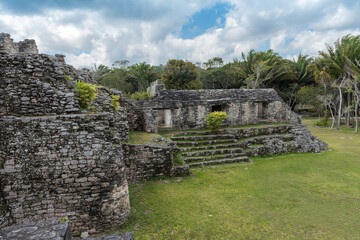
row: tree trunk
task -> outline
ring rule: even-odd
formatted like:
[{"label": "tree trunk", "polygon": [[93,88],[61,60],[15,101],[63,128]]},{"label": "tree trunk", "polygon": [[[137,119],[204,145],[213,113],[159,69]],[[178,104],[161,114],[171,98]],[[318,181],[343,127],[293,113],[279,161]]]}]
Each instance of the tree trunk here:
[{"label": "tree trunk", "polygon": [[341,114],[342,106],[342,100],[343,100],[341,87],[339,86],[337,87],[339,91],[339,104],[338,115],[337,130],[340,130]]},{"label": "tree trunk", "polygon": [[355,132],[358,133],[358,107],[360,100],[358,96],[356,97],[355,106],[355,123],[356,121],[355,128]]},{"label": "tree trunk", "polygon": [[350,96],[351,94],[350,91],[347,95],[347,102],[348,104],[346,118],[346,126],[349,127],[350,127],[350,110],[351,102],[351,98]]},{"label": "tree trunk", "polygon": [[332,122],[331,129],[333,129],[335,124],[335,117],[332,110],[331,105],[329,105],[329,109],[331,114],[332,120]]}]

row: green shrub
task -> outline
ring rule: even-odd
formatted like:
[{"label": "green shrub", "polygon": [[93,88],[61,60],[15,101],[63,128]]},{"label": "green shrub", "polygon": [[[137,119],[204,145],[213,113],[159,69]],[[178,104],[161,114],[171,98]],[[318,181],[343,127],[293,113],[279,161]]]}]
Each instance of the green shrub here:
[{"label": "green shrub", "polygon": [[64,223],[69,221],[67,217],[65,217],[59,220],[60,223]]},{"label": "green shrub", "polygon": [[75,92],[77,93],[79,101],[80,106],[83,110],[87,110],[91,102],[95,99],[98,92],[97,93],[97,88],[98,86],[83,82],[79,80],[77,80],[75,86]]},{"label": "green shrub", "polygon": [[120,106],[120,105],[119,101],[120,97],[119,95],[111,95],[111,99],[112,99],[111,103],[113,107],[114,112],[116,112]]},{"label": "green shrub", "polygon": [[127,96],[131,99],[138,100],[140,100],[138,101],[148,99],[152,97],[150,93],[151,92],[147,92],[144,91],[140,92],[136,92],[132,94],[129,96]]},{"label": "green shrub", "polygon": [[316,126],[323,127],[327,126],[328,122],[328,119],[326,118],[324,119],[322,119],[322,120],[315,123]]},{"label": "green shrub", "polygon": [[65,81],[68,82],[72,81],[72,80],[71,76],[67,75],[65,75],[64,78]]},{"label": "green shrub", "polygon": [[174,166],[181,166],[185,165],[184,161],[184,157],[180,155],[182,154],[179,153],[175,155],[173,159]]},{"label": "green shrub", "polygon": [[228,114],[227,116],[226,112],[220,111],[215,111],[206,115],[205,120],[206,123],[209,128],[210,128],[211,132],[217,132],[220,130],[221,126],[221,125],[224,121],[224,120],[228,118]]}]

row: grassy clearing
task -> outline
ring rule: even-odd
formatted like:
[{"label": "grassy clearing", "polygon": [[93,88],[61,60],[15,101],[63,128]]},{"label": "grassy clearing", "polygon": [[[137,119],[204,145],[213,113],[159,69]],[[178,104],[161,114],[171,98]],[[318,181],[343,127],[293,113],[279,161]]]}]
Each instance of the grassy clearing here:
[{"label": "grassy clearing", "polygon": [[[288,154],[277,156],[252,158],[254,164],[235,164],[193,169],[191,177],[179,178],[172,178],[150,181],[130,186],[131,214],[129,221],[121,227],[119,231],[133,231],[137,239],[359,239],[360,233],[359,223],[360,219],[360,134],[353,133],[353,129],[343,129],[339,131],[315,127],[309,127],[313,134],[324,140],[328,143],[331,150],[317,154],[312,153],[298,154]],[[311,124],[318,120],[305,120]]]},{"label": "grassy clearing", "polygon": [[185,165],[184,158],[184,157],[179,153],[175,155],[173,159],[174,166],[183,166]]},{"label": "grassy clearing", "polygon": [[129,141],[126,143],[133,144],[147,144],[151,143],[158,138],[161,137],[159,134],[149,133],[141,131],[130,131],[129,134]]},{"label": "grassy clearing", "polygon": [[171,137],[175,135],[182,135],[180,134],[178,133],[187,132],[207,132],[210,130],[206,129],[197,129],[181,130],[169,130],[159,129],[159,131],[158,131],[161,136],[167,137]]}]

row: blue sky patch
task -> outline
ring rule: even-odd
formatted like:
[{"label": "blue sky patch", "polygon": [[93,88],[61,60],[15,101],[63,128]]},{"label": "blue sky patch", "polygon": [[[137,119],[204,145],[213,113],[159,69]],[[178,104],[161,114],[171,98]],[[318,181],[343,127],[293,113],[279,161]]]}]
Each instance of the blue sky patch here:
[{"label": "blue sky patch", "polygon": [[196,37],[205,33],[207,29],[214,27],[223,27],[225,22],[225,15],[232,6],[227,3],[218,3],[213,6],[209,8],[205,8],[193,15],[189,20],[187,24],[182,26],[181,34],[180,37],[184,39],[192,39]]}]

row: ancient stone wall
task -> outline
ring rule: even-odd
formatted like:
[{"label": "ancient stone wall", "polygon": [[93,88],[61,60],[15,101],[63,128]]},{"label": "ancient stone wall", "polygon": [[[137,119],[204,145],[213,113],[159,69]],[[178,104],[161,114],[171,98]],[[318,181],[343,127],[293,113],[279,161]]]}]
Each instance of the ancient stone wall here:
[{"label": "ancient stone wall", "polygon": [[128,144],[124,143],[122,146],[123,150],[124,160],[127,172],[126,176],[129,182],[135,182],[141,180],[147,179],[152,177],[165,176],[169,176],[172,174],[173,162],[173,154],[174,150],[172,145],[166,144],[162,146],[155,146],[140,144]]},{"label": "ancient stone wall", "polygon": [[[44,54],[2,54],[0,57],[0,118],[3,116],[36,116],[87,113],[80,109],[78,97],[74,91],[75,80],[88,81],[86,72],[82,71],[78,71],[64,62],[64,56],[60,55],[52,56]],[[121,92],[104,88],[98,88],[98,95],[94,102],[92,102],[89,108],[91,112],[111,112],[122,140],[128,140],[128,134],[127,109],[121,106],[115,113],[111,103],[111,95],[119,95],[123,97]],[[66,75],[70,76],[73,80],[65,80]]]},{"label": "ancient stone wall", "polygon": [[[259,156],[279,154],[295,152],[303,153],[304,152],[319,152],[322,150],[327,150],[328,148],[327,144],[314,136],[307,130],[306,125],[299,124],[297,125],[292,125],[287,125],[271,126],[256,128],[251,128],[229,129],[224,130],[225,133],[234,135],[235,138],[240,140],[240,146],[245,149],[247,156]],[[251,146],[255,143],[255,147]]]},{"label": "ancient stone wall", "polygon": [[121,145],[121,141],[128,141],[128,131],[127,112],[124,106],[114,110],[111,94],[123,97],[121,92],[99,87],[97,97],[87,110],[82,110],[79,105],[78,97],[74,90],[75,80],[92,82],[90,71],[78,70],[65,63],[63,55],[51,56],[23,50],[33,41],[24,41],[24,43],[15,43],[7,36],[0,36],[0,190],[0,226],[39,221],[51,218],[60,219],[66,215],[70,220],[74,231],[84,231],[95,232],[105,230],[123,222],[129,214],[128,187],[126,178]]},{"label": "ancient stone wall", "polygon": [[256,101],[260,102],[267,101],[277,101],[281,100],[281,98],[274,89],[205,89],[201,90],[162,90],[158,92],[158,98],[159,102],[165,102],[169,101],[178,102],[189,103],[196,101],[196,102],[207,101],[220,101],[229,100],[252,101]]},{"label": "ancient stone wall", "polygon": [[41,117],[4,118],[0,125],[0,152],[1,160],[0,175],[6,207],[10,210],[10,216],[17,224],[38,221],[51,218],[60,219],[67,216],[72,223],[72,228],[76,231],[98,231],[107,229],[123,222],[129,214],[128,186],[125,177],[125,168],[122,158],[120,138],[114,134],[111,128],[113,119],[111,114],[84,114],[80,115],[68,115]]},{"label": "ancient stone wall", "polygon": [[287,124],[283,124],[285,125],[273,126],[261,127],[255,128],[257,127],[243,128],[228,128],[223,130],[224,133],[231,134],[237,139],[250,138],[248,137],[263,135],[269,135],[289,132],[293,127],[293,125]]},{"label": "ancient stone wall", "polygon": [[157,111],[157,116],[158,122],[166,118],[165,113],[171,111],[170,118],[171,123],[164,127],[175,129],[183,129],[204,128],[205,124],[204,119],[207,114],[213,111],[224,111],[228,114],[229,118],[225,121],[225,125],[231,126],[253,124],[263,122],[271,123],[272,122],[286,122],[296,124],[302,123],[300,117],[289,108],[278,95],[275,90],[271,89],[218,89],[216,90],[165,90],[159,91],[158,96],[150,100],[140,103],[143,109],[148,111],[150,109]]},{"label": "ancient stone wall", "polygon": [[72,90],[73,83],[66,82],[64,78],[64,66],[59,58],[47,55],[40,54],[23,55],[25,54],[14,54],[10,55],[0,55],[0,114],[5,115],[24,116],[34,115],[32,116],[63,114],[79,113],[80,109],[78,101],[73,89]]},{"label": "ancient stone wall", "polygon": [[17,42],[19,43],[13,42],[13,39],[11,39],[9,34],[4,33],[0,33],[0,53],[6,53],[10,54],[15,53],[36,53],[37,55],[38,51],[37,46],[35,40],[31,40],[27,39],[23,41]]},{"label": "ancient stone wall", "polygon": [[[71,240],[71,223],[63,218],[61,221],[53,220],[35,223],[31,223],[23,225],[16,225],[0,229],[0,239],[3,240],[66,240]],[[134,235],[130,232],[114,234],[95,238],[88,238],[89,235],[88,232],[83,232],[80,237],[86,240],[134,240]]]},{"label": "ancient stone wall", "polygon": [[121,106],[125,106],[124,107],[127,111],[127,118],[129,129],[129,130],[133,131],[137,130],[138,131],[143,131],[144,129],[144,119],[143,121],[144,115],[142,109],[136,103],[136,102],[130,100],[123,96],[122,97],[120,101]]},{"label": "ancient stone wall", "polygon": [[42,240],[71,240],[69,221],[61,222],[54,220],[51,221],[42,222],[36,223],[32,223],[25,225],[17,225],[0,229],[0,240],[17,240],[21,239]]}]

